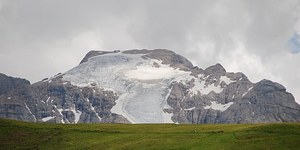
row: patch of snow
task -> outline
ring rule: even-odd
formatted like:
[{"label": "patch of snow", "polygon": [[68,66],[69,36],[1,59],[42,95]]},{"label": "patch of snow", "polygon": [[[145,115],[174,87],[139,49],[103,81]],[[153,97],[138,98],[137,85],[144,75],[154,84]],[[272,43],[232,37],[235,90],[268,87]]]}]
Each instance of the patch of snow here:
[{"label": "patch of snow", "polygon": [[[74,123],[78,123],[79,119],[80,121],[80,117],[82,113],[82,112],[78,110],[77,111],[74,104],[71,108],[63,109],[57,109],[62,117],[63,117],[62,112],[63,111],[69,111],[73,112],[73,113],[75,117]],[[62,121],[64,124],[63,118]],[[56,108],[56,107],[54,104],[55,108]]]},{"label": "patch of snow", "polygon": [[179,83],[181,83],[185,85],[188,85],[186,83],[192,80],[198,80],[196,79],[201,80],[203,79],[200,79],[204,77],[204,75],[203,74],[199,74],[197,79],[196,77],[189,75],[191,74],[189,74],[185,75],[178,76],[172,80],[175,81]]},{"label": "patch of snow", "polygon": [[73,112],[75,115],[75,123],[79,123],[78,122],[82,113],[81,111],[77,110],[75,111],[74,109]]},{"label": "patch of snow", "polygon": [[50,97],[48,97],[48,100],[47,98],[46,102],[47,104],[50,99]]},{"label": "patch of snow", "polygon": [[62,83],[65,85],[68,83],[66,82]]},{"label": "patch of snow", "polygon": [[210,109],[219,110],[223,112],[224,111],[228,109],[233,103],[234,102],[230,102],[225,104],[221,104],[215,101],[211,101],[211,105],[208,105],[203,108],[206,109]]},{"label": "patch of snow", "polygon": [[97,118],[101,121],[102,119],[95,110],[95,109],[90,102],[90,101],[87,97],[87,100],[90,105],[92,111],[94,111],[94,113],[95,113]]},{"label": "patch of snow", "polygon": [[186,72],[178,69],[179,68],[175,69],[173,68],[168,65],[162,64],[161,60],[160,62],[156,62],[161,66],[159,68],[145,65],[141,66],[137,66],[136,69],[125,72],[125,77],[129,78],[129,79],[148,80],[167,79],[178,75],[185,74],[186,74]]},{"label": "patch of snow", "polygon": [[69,111],[73,112],[73,113],[75,117],[74,123],[78,123],[78,122],[80,119],[80,117],[82,113],[81,111],[75,109],[75,105],[72,105],[74,106],[68,109],[65,110]]},{"label": "patch of snow", "polygon": [[165,109],[172,109],[172,108],[167,102],[167,100],[171,93],[173,89],[173,85],[170,89],[166,89],[169,90],[167,92],[167,96],[166,94],[165,99],[162,103],[162,108]]},{"label": "patch of snow", "polygon": [[242,94],[242,98],[243,97],[254,87],[250,87],[246,92]]},{"label": "patch of snow", "polygon": [[108,86],[101,86],[101,90],[104,91],[109,91],[116,92],[115,89]]},{"label": "patch of snow", "polygon": [[74,123],[78,123],[79,119],[80,121],[80,117],[82,113],[82,112],[78,110],[77,111],[74,104],[71,108],[65,109],[63,110],[65,111],[69,111],[73,112],[73,113],[75,117]]},{"label": "patch of snow", "polygon": [[58,109],[54,104],[54,106],[58,111],[61,116],[61,123],[65,124],[63,117],[64,119],[64,117],[62,113],[63,109]]},{"label": "patch of snow", "polygon": [[221,76],[220,79],[220,84],[223,80],[228,86],[230,83],[236,82],[232,80],[226,76]]},{"label": "patch of snow", "polygon": [[199,91],[202,95],[206,95],[213,91],[213,92],[217,93],[221,93],[223,90],[220,85],[216,86],[213,84],[205,85],[205,81],[202,81],[198,79],[196,79],[194,83],[194,86],[191,88],[190,93],[195,95],[198,94]]},{"label": "patch of snow", "polygon": [[[167,102],[167,100],[172,91],[173,87],[169,88],[171,89],[167,89],[167,96],[166,94],[165,99],[166,100],[162,101],[162,108],[165,109],[172,109],[172,108]],[[172,118],[173,114],[173,113],[164,112],[163,115],[162,113],[164,119],[164,123],[174,123],[171,118]]]},{"label": "patch of snow", "polygon": [[10,98],[12,97],[7,97],[8,100],[12,99]]},{"label": "patch of snow", "polygon": [[183,96],[182,100],[181,98],[181,102],[183,102],[185,100],[186,96]]},{"label": "patch of snow", "polygon": [[25,106],[29,112],[33,117],[36,122],[36,117],[35,116],[31,111],[25,102]]},{"label": "patch of snow", "polygon": [[122,115],[128,119],[132,123],[174,123],[171,119],[174,113],[168,113],[163,111],[164,108],[171,108],[166,102],[167,96],[165,95],[169,95],[172,89],[167,89],[159,84],[154,84],[156,85],[149,88],[145,88],[139,83],[132,83],[127,86],[126,90],[130,91],[120,95],[117,101],[115,106],[111,110],[111,112]]},{"label": "patch of snow", "polygon": [[113,106],[111,110],[112,113],[114,113],[124,116],[129,121],[132,123],[136,123],[134,119],[132,118],[130,114],[129,115],[125,109],[125,107],[129,98],[130,94],[128,93],[124,93],[123,95],[122,93],[116,101],[116,105]]},{"label": "patch of snow", "polygon": [[[202,95],[206,95],[210,93],[211,92],[220,93],[224,90],[223,89],[220,85],[214,86],[216,85],[212,84],[205,85],[205,83],[206,79],[210,76],[204,77],[204,75],[200,76],[202,77],[196,78],[195,79],[194,85],[190,91],[190,93],[194,95],[198,94],[199,91]],[[234,81],[229,78],[225,76],[221,76],[220,79],[220,84],[223,80],[227,85],[233,82],[236,82]],[[216,80],[215,78],[214,80]]]},{"label": "patch of snow", "polygon": [[235,97],[235,95],[233,95],[232,98],[233,100]]},{"label": "patch of snow", "polygon": [[52,116],[49,116],[41,119],[43,120],[41,121],[46,122],[56,117]]},{"label": "patch of snow", "polygon": [[194,110],[196,108],[194,107],[190,107],[192,108],[185,109],[183,110],[191,111],[189,110]]}]

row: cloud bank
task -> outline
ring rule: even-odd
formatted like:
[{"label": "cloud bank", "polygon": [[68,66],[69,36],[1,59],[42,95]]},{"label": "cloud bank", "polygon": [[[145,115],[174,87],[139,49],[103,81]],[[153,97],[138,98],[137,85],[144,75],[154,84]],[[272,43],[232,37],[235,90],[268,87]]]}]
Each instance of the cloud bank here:
[{"label": "cloud bank", "polygon": [[62,1],[36,0],[21,1],[17,0],[0,0],[0,72],[10,75],[23,77],[35,82],[47,77],[67,70],[77,65],[86,53],[92,49],[105,50],[147,48],[147,49],[162,48],[170,49],[186,57],[202,69],[219,62],[229,71],[236,72],[244,72],[252,82],[256,82],[265,78],[281,83],[295,96],[300,103],[300,66],[299,42],[300,24],[300,0],[294,0],[266,0],[262,1],[256,0],[233,0],[229,1],[221,0],[188,0],[184,1],[176,0],[113,0],[109,1],[93,0],[86,1],[82,0],[77,1],[67,0]]}]

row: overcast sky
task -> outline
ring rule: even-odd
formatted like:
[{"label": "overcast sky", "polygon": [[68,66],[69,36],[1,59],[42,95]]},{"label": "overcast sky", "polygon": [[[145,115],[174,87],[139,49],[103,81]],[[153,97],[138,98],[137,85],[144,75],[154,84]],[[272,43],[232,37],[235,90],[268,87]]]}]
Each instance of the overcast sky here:
[{"label": "overcast sky", "polygon": [[0,72],[12,76],[29,79],[32,83],[54,75],[60,72],[64,72],[76,66],[88,51],[92,49],[107,50],[113,50],[140,49],[144,48],[148,49],[163,48],[172,50],[184,56],[203,69],[219,62],[230,72],[244,72],[253,83],[265,78],[281,83],[294,95],[299,103],[300,99],[300,16],[300,0],[186,0],[102,0],[18,0],[0,0]]}]

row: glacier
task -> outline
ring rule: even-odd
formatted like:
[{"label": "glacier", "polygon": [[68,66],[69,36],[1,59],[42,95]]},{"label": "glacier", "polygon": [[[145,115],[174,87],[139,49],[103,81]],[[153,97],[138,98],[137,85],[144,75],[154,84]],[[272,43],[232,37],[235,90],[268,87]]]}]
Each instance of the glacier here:
[{"label": "glacier", "polygon": [[[190,92],[193,94],[199,93],[206,94],[213,91],[219,93],[224,89],[217,85],[205,85],[204,75],[199,75],[199,77],[192,76],[190,71],[185,71],[178,68],[171,67],[169,64],[163,64],[162,60],[142,57],[146,54],[127,54],[118,52],[120,53],[111,53],[103,55],[100,55],[89,58],[87,62],[84,62],[64,74],[62,80],[70,82],[71,84],[79,87],[96,86],[100,89],[106,91],[113,91],[118,97],[116,104],[111,110],[112,113],[118,114],[123,116],[132,123],[174,123],[171,118],[174,115],[163,110],[166,109],[171,108],[167,103],[167,99],[172,89],[171,83],[176,82],[180,82],[184,83],[192,80],[196,81],[193,88]],[[221,78],[227,83],[231,83],[232,81],[225,77]]]}]

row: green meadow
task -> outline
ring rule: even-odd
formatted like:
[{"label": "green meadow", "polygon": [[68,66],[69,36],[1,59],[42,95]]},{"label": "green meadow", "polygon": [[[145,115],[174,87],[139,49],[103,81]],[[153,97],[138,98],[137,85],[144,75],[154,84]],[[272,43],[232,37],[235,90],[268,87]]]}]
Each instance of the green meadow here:
[{"label": "green meadow", "polygon": [[279,149],[300,149],[300,123],[285,123],[263,124],[203,124],[195,125],[185,124],[181,125],[171,124],[136,124],[132,125],[128,124],[58,124],[30,123],[4,119],[0,119],[0,149],[54,149],[58,150],[63,149],[139,149],[199,149],[203,150],[210,149],[215,150],[226,149],[230,150],[239,149],[268,149],[272,150]]}]

